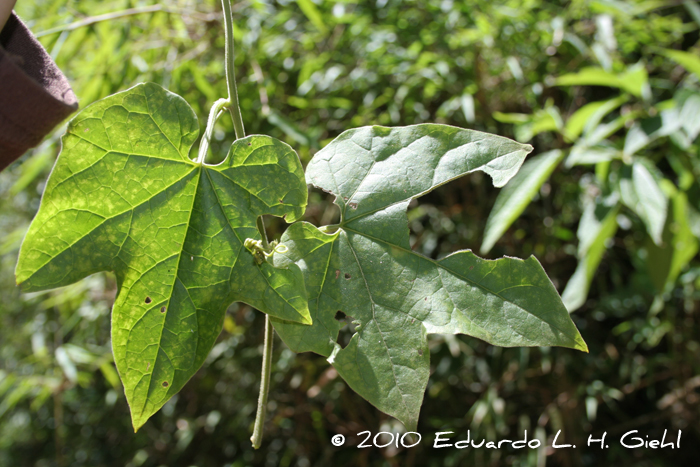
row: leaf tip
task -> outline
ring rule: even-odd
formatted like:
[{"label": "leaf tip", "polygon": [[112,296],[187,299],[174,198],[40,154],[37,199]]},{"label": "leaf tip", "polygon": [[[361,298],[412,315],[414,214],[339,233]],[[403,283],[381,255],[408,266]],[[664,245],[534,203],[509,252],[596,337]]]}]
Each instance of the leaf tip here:
[{"label": "leaf tip", "polygon": [[132,414],[132,424],[134,431],[134,433],[137,433],[140,428],[145,424],[148,419],[149,418],[138,417],[138,418]]},{"label": "leaf tip", "polygon": [[400,419],[399,420],[405,427],[407,432],[416,432],[417,430],[418,419],[418,415],[414,416],[411,416],[411,418],[406,420]]},{"label": "leaf tip", "polygon": [[[486,255],[491,249],[495,243],[495,241],[490,240],[492,239],[487,238],[487,240],[483,242],[478,252],[482,255]],[[485,237],[487,237],[487,234],[485,234]]]},{"label": "leaf tip", "polygon": [[31,276],[22,275],[17,273],[15,277],[16,286],[19,287],[21,292],[25,293],[30,292],[35,292],[41,289],[33,286],[32,287],[32,282],[27,280],[29,280]]},{"label": "leaf tip", "polygon": [[304,314],[306,315],[302,315],[302,319],[301,324],[308,325],[312,325],[313,323],[313,321],[309,314]]},{"label": "leaf tip", "polygon": [[585,353],[589,353],[589,349],[587,345],[583,339],[581,337],[579,342],[578,340],[575,349],[578,350],[579,350]]},{"label": "leaf tip", "polygon": [[284,221],[288,224],[292,224],[299,221],[303,219],[305,213],[306,207],[306,203],[304,206],[298,207],[292,211],[283,216]]},{"label": "leaf tip", "polygon": [[28,275],[25,270],[22,263],[23,263],[21,253],[20,255],[14,272],[16,285],[19,286],[23,284],[28,278]]},{"label": "leaf tip", "polygon": [[135,413],[127,397],[127,403],[129,404],[131,415],[132,426],[134,430],[134,433],[137,433],[140,428],[143,427],[150,418],[155,412],[148,412],[145,408],[139,413]]}]

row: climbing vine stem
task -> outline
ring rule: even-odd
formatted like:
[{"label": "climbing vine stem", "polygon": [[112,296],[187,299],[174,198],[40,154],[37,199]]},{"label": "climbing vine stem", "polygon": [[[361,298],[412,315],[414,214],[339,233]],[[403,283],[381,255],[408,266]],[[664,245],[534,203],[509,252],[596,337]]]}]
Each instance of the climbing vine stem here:
[{"label": "climbing vine stem", "polygon": [[[261,446],[270,384],[272,352],[274,332],[268,315],[266,313],[264,328],[263,359],[261,374],[261,379],[257,410],[251,442],[254,448],[257,449]],[[263,217],[259,216],[257,219],[257,227],[262,239],[262,245],[265,250],[269,250],[269,244],[264,224]]]},{"label": "climbing vine stem", "polygon": [[241,114],[237,91],[236,81],[235,77],[233,23],[230,0],[222,0],[225,31],[225,60],[226,76],[228,91],[228,95],[231,105],[228,107],[232,118],[236,139],[240,139],[245,137],[245,132]]},{"label": "climbing vine stem", "polygon": [[[225,31],[225,63],[228,92],[228,100],[223,100],[225,106],[229,109],[233,122],[236,139],[246,137],[242,119],[238,97],[235,76],[233,27],[230,0],[222,0]],[[258,449],[261,445],[270,383],[273,337],[273,328],[266,313],[265,318],[263,358],[260,389],[256,416],[253,433],[251,440],[254,448]],[[262,238],[262,246],[266,251],[270,247],[267,237],[262,217],[257,218],[257,227]],[[210,113],[210,123],[213,117],[212,128],[223,107],[217,109],[215,104]],[[210,136],[205,133],[204,141],[208,144]],[[203,162],[203,156],[200,150],[200,157]],[[206,155],[206,147],[203,154]],[[209,131],[209,124],[206,130]]]},{"label": "climbing vine stem", "polygon": [[264,343],[262,372],[261,373],[261,383],[256,416],[253,433],[251,440],[253,446],[256,450],[261,446],[265,419],[270,382],[272,357],[273,336],[274,337],[272,324],[269,317],[266,313],[265,318]]}]

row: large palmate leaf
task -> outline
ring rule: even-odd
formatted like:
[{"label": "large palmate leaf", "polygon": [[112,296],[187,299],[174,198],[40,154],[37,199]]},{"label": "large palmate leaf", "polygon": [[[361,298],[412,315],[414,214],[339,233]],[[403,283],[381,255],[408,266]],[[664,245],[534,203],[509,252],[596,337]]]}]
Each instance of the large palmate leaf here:
[{"label": "large palmate leaf", "polygon": [[[340,225],[319,229],[307,223],[293,224],[281,238],[287,252],[274,254],[275,265],[298,264],[304,272],[313,326],[303,326],[274,320],[274,325],[284,341],[295,351],[314,351],[326,357],[354,390],[381,410],[399,419],[410,429],[415,429],[429,373],[429,356],[426,333],[465,333],[502,346],[558,345],[585,350],[585,345],[552,284],[536,259],[503,258],[496,261],[481,260],[470,251],[461,251],[436,261],[411,251],[406,212],[409,201],[455,178],[477,170],[490,174],[496,186],[503,186],[517,171],[531,147],[498,136],[441,125],[424,124],[401,128],[367,127],[346,131],[317,154],[307,168],[307,182],[334,194],[342,215]],[[336,342],[346,314],[359,326],[345,349]]]},{"label": "large palmate leaf", "polygon": [[202,364],[220,331],[227,306],[234,301],[243,301],[280,319],[309,324],[310,320],[301,270],[293,266],[280,270],[265,262],[259,265],[244,245],[245,238],[260,238],[255,224],[259,215],[270,214],[296,220],[303,214],[308,196],[299,159],[289,146],[268,136],[252,136],[236,141],[222,164],[209,166],[193,162],[187,157],[198,134],[198,120],[185,100],[154,84],[142,84],[89,106],[72,120],[63,139],[63,149],[46,187],[41,206],[22,245],[16,275],[24,290],[31,291],[67,285],[97,271],[115,271],[119,289],[112,314],[112,345],[136,429],[177,392]]}]

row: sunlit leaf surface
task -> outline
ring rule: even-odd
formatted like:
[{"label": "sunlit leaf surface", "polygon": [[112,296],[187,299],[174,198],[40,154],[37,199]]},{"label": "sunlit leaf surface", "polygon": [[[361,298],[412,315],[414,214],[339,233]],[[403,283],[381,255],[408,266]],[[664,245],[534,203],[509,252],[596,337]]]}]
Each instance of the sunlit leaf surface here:
[{"label": "sunlit leaf surface", "polygon": [[112,313],[112,344],[116,363],[131,408],[134,427],[139,427],[183,386],[203,362],[221,329],[225,310],[232,301],[242,301],[280,319],[309,324],[310,320],[302,274],[296,266],[278,270],[265,261],[259,265],[243,244],[246,238],[259,238],[255,219],[264,214],[283,216],[291,222],[303,215],[308,196],[299,159],[289,146],[268,136],[251,136],[234,142],[224,162],[216,166],[197,164],[188,157],[199,131],[197,120],[189,105],[181,98],[154,84],[141,84],[89,106],[73,119],[63,140],[63,149],[50,177],[39,210],[22,245],[16,273],[17,281],[26,292],[64,286],[98,271],[114,271],[120,289]]}]

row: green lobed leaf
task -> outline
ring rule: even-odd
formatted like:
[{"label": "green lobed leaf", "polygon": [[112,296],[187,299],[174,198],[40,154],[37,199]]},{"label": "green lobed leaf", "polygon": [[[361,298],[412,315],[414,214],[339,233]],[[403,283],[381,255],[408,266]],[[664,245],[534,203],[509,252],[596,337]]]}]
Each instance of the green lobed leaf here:
[{"label": "green lobed leaf", "polygon": [[[367,127],[346,131],[314,156],[307,169],[307,182],[336,195],[335,203],[340,207],[342,219],[340,225],[319,229],[307,223],[297,223],[287,230],[281,240],[287,252],[274,254],[275,265],[299,264],[304,273],[313,325],[308,327],[273,320],[276,330],[293,351],[314,351],[328,358],[350,387],[381,410],[399,419],[410,430],[415,429],[429,374],[429,354],[426,333],[465,333],[502,346],[557,345],[586,350],[586,346],[568,314],[557,292],[536,259],[504,258],[494,261],[480,259],[470,251],[461,251],[436,261],[411,251],[406,210],[411,200],[455,178],[480,169],[490,175],[495,186],[502,186],[514,175],[532,148],[498,136],[441,125],[424,124],[400,128]],[[345,316],[359,326],[345,349],[336,342]]]},{"label": "green lobed leaf", "polygon": [[22,245],[16,272],[17,281],[27,292],[66,285],[99,271],[114,271],[119,288],[112,315],[112,344],[117,368],[123,382],[136,430],[183,386],[203,362],[221,330],[226,307],[233,301],[242,301],[280,319],[311,324],[301,271],[295,265],[281,270],[264,261],[260,266],[244,245],[245,238],[260,238],[255,224],[259,215],[285,216],[289,222],[302,217],[308,197],[300,160],[287,144],[266,136],[251,136],[235,141],[223,163],[213,166],[196,163],[187,157],[199,131],[196,117],[185,100],[150,82],[111,96],[84,109],[69,124],[60,155],[47,184],[39,211]]},{"label": "green lobed leaf", "polygon": [[564,154],[561,150],[554,150],[534,157],[525,162],[520,170],[506,185],[499,194],[486,222],[484,237],[480,251],[483,255],[488,252],[513,222],[525,209],[535,195],[563,158]]}]

